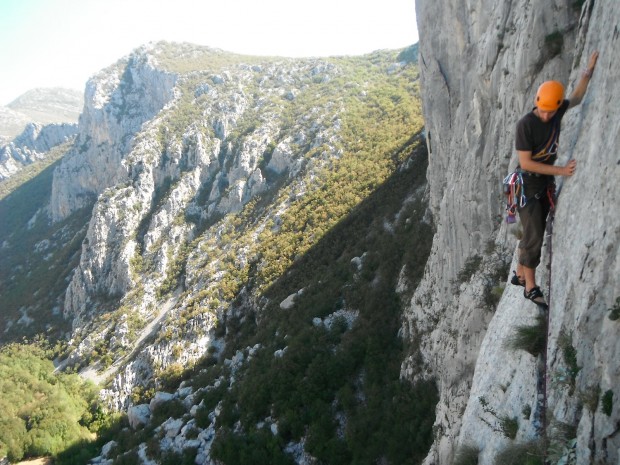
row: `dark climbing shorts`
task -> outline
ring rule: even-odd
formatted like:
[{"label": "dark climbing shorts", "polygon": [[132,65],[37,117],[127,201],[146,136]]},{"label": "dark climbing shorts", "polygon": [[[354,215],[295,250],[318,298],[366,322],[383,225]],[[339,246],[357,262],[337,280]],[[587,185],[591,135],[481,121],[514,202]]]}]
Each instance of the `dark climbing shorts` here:
[{"label": "dark climbing shorts", "polygon": [[519,244],[519,263],[526,267],[535,269],[539,265],[541,256],[541,250],[543,242],[546,223],[546,219],[550,210],[550,205],[546,194],[539,199],[533,197],[529,199],[524,207],[518,209],[519,217],[523,227],[523,236]]}]

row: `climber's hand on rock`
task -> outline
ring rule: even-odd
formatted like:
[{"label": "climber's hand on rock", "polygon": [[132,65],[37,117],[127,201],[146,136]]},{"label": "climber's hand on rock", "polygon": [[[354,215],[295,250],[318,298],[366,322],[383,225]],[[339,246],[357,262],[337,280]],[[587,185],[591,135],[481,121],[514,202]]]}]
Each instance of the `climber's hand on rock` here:
[{"label": "climber's hand on rock", "polygon": [[573,175],[575,175],[574,174],[576,170],[576,160],[573,159],[568,162],[564,167],[562,167],[560,175],[569,177]]}]

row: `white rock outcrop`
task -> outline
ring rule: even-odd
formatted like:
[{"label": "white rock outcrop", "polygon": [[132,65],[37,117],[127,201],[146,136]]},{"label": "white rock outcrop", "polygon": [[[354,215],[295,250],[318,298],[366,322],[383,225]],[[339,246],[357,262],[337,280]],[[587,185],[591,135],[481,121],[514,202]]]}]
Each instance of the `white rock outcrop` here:
[{"label": "white rock outcrop", "polygon": [[6,179],[20,170],[25,166],[46,157],[51,149],[63,143],[68,142],[77,134],[78,130],[77,124],[64,123],[56,123],[45,125],[37,123],[28,123],[21,134],[16,137],[9,143],[4,146],[0,145],[0,181]]},{"label": "white rock outcrop", "polygon": [[127,412],[127,416],[129,424],[131,428],[135,429],[143,425],[147,424],[151,416],[151,410],[149,404],[138,404],[130,407]]},{"label": "white rock outcrop", "polygon": [[127,174],[122,168],[121,162],[127,155],[136,134],[145,122],[153,118],[174,96],[173,91],[177,78],[176,74],[167,72],[158,67],[149,51],[152,46],[144,46],[120,62],[92,77],[86,84],[84,109],[79,120],[80,132],[73,150],[67,154],[55,172],[50,210],[53,221],[60,220],[72,212],[89,204],[106,188],[114,185]]}]

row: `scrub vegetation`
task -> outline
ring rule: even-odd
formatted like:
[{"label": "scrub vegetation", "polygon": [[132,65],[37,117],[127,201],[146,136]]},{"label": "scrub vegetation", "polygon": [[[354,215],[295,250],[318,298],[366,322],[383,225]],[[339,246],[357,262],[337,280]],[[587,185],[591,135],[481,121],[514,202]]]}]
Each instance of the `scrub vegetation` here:
[{"label": "scrub vegetation", "polygon": [[77,374],[54,373],[54,365],[48,358],[50,352],[43,349],[38,344],[10,344],[0,349],[0,429],[0,457],[6,456],[13,463],[25,457],[34,457],[48,455],[55,456],[80,441],[90,441],[99,429],[107,427],[108,417],[103,414],[97,401],[97,388],[92,384],[85,383]]},{"label": "scrub vegetation", "polygon": [[[417,67],[393,52],[382,51],[365,56],[321,59],[321,64],[339,69],[327,79],[325,74],[308,75],[292,101],[275,94],[260,100],[260,109],[245,112],[228,138],[233,147],[264,125],[267,112],[276,112],[282,125],[278,138],[265,150],[262,166],[266,166],[277,142],[290,135],[291,126],[306,121],[305,131],[313,136],[314,109],[328,109],[334,113],[321,115],[322,124],[340,124],[338,137],[323,144],[306,143],[292,146],[305,160],[300,173],[308,189],[298,197],[285,176],[269,191],[247,203],[241,211],[202,223],[200,219],[181,215],[174,221],[195,223],[198,233],[180,248],[171,261],[157,296],[164,299],[186,281],[188,271],[220,276],[216,287],[201,289],[188,300],[178,324],[201,314],[224,308],[216,334],[226,342],[222,353],[210,353],[196,366],[171,365],[149,384],[135,391],[135,401],[145,402],[155,390],[175,390],[181,381],[195,388],[216,386],[202,393],[202,405],[194,417],[197,428],[206,428],[211,421],[209,414],[218,406],[215,441],[211,453],[221,464],[293,464],[291,448],[303,442],[305,451],[325,464],[421,464],[433,440],[432,428],[438,393],[432,380],[411,384],[400,379],[400,363],[411,350],[399,336],[403,308],[421,277],[431,247],[433,228],[429,222],[425,200],[427,153],[423,138]],[[185,129],[202,115],[201,94],[230,67],[264,67],[287,65],[289,59],[253,59],[184,46],[160,48],[158,63],[170,71],[189,73],[179,82],[179,103],[161,116],[164,127],[155,136],[166,157],[165,147],[182,140]],[[179,454],[161,450],[154,430],[169,417],[191,419],[186,407],[177,401],[157,409],[148,425],[137,431],[125,430],[126,420],[110,420],[97,431],[96,443],[85,435],[48,453],[57,454],[58,463],[78,463],[105,439],[113,438],[116,442],[114,464],[138,463],[137,446],[146,442],[146,454],[162,463],[192,463],[197,450],[187,450]],[[59,249],[76,259],[88,216],[83,211],[69,218],[73,240]],[[136,281],[149,279],[153,271],[148,251],[139,246],[130,268]],[[233,374],[226,362],[242,352],[249,359]],[[259,75],[254,83],[245,83],[244,93],[252,103],[259,90]],[[110,315],[121,307],[114,296],[102,296],[97,311],[108,298]],[[153,213],[169,194],[176,180],[171,180],[170,189],[163,189],[152,205]],[[207,249],[210,261],[219,269],[195,266]],[[297,292],[293,308],[283,309],[279,303]],[[92,354],[109,365],[104,347]],[[45,174],[42,190],[49,192],[51,172]],[[172,332],[157,336],[166,341],[184,334]],[[275,217],[274,205],[287,207]],[[146,223],[136,236],[140,246]],[[44,239],[33,236],[28,248]],[[410,51],[400,56],[408,60],[416,54]],[[408,289],[396,292],[405,281]],[[63,280],[69,274],[56,273]],[[256,348],[250,357],[247,348]]]}]

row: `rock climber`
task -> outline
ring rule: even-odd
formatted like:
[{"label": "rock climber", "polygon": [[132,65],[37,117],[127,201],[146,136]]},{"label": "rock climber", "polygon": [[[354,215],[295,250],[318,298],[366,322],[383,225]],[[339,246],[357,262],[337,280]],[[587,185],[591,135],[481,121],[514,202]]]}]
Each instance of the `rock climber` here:
[{"label": "rock climber", "polygon": [[515,146],[518,156],[518,171],[522,174],[524,194],[526,198],[526,204],[517,210],[523,227],[523,236],[519,244],[519,258],[516,272],[511,281],[515,285],[524,286],[524,297],[543,307],[547,306],[543,293],[536,283],[536,268],[540,262],[546,219],[552,205],[555,185],[554,176],[574,176],[576,169],[576,160],[570,160],[565,166],[554,166],[557,156],[561,120],[567,110],[580,104],[585,94],[599,55],[597,51],[591,54],[588,64],[568,100],[564,100],[564,87],[559,81],[546,81],[541,84],[536,94],[534,108],[517,122]]}]

